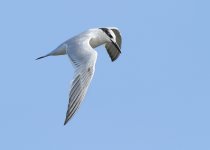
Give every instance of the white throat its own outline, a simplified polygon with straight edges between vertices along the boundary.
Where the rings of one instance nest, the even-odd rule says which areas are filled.
[[[96,30],[92,30],[91,33],[90,32],[92,38],[91,38],[90,42],[89,42],[92,48],[95,48],[108,42],[110,42],[110,41],[103,32],[104,31],[102,31],[99,29],[94,29]]]

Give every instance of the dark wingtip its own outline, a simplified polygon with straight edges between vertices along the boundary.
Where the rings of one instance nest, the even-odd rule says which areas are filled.
[[[48,56],[42,56],[37,58],[34,60],[38,60],[46,57]]]
[[[64,126],[67,124],[68,120],[66,119],[65,118]]]

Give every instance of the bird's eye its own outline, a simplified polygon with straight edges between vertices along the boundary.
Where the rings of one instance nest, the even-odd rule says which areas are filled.
[[[110,33],[111,32],[107,32],[107,34],[110,38],[114,38],[113,37]]]
[[[107,32],[106,34],[111,38],[112,38],[114,37],[110,34],[112,33]]]
[[[106,33],[110,38],[114,38],[113,37],[108,30],[109,29],[103,28],[99,28]]]

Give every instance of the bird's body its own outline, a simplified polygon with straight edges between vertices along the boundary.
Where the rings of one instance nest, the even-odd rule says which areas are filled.
[[[68,109],[66,114],[66,118],[64,124],[65,125],[68,121],[74,114],[79,107],[80,104],[84,98],[95,70],[95,65],[97,57],[97,52],[93,49],[100,45],[105,44],[105,46],[110,57],[112,61],[116,60],[120,53],[121,53],[120,49],[121,45],[121,37],[120,33],[118,29],[113,27],[114,28],[100,28],[90,29],[77,35],[63,43],[54,50],[48,54],[44,56],[43,56],[36,59],[40,59],[49,56],[65,55],[66,54],[68,55],[75,69],[74,78],[73,82],[72,83],[70,92],[69,96],[69,100]]]

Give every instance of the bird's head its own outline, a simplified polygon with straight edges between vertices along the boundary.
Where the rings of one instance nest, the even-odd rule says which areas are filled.
[[[116,36],[115,34],[111,29],[107,28],[98,28],[102,30],[105,35],[105,36],[109,42],[110,41],[120,52],[120,48],[118,44],[117,45]]]

